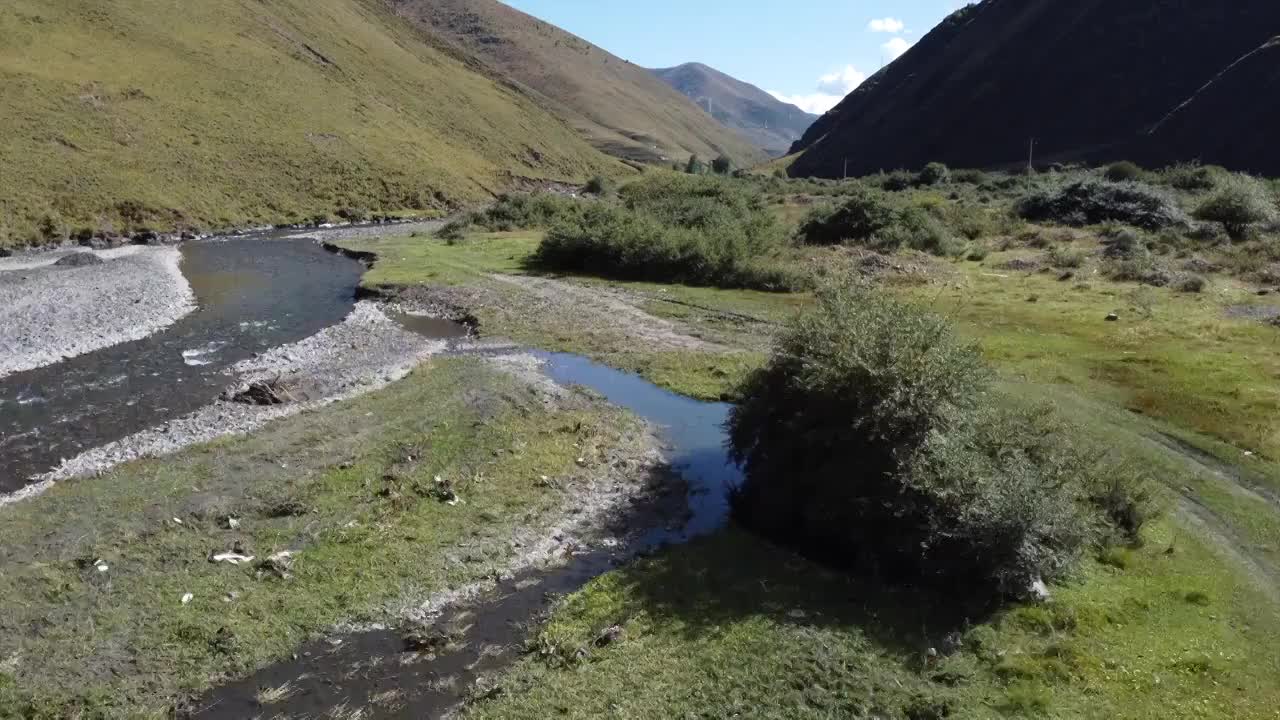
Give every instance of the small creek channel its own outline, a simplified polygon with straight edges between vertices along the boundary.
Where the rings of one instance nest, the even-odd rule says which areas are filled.
[[[559,383],[584,386],[662,428],[668,447],[667,458],[688,489],[684,497],[655,498],[614,521],[627,529],[627,546],[575,554],[560,568],[527,570],[500,582],[495,589],[443,612],[428,634],[443,641],[428,652],[406,653],[404,636],[392,631],[366,632],[301,648],[297,659],[269,667],[244,680],[216,689],[180,714],[186,717],[240,720],[266,712],[315,718],[338,707],[363,708],[362,718],[431,718],[441,716],[467,698],[476,679],[513,664],[530,629],[542,618],[556,595],[575,591],[591,580],[644,552],[705,534],[723,525],[728,513],[727,488],[742,478],[725,453],[724,423],[730,406],[692,400],[661,389],[639,378],[569,354],[538,353],[547,374]],[[195,411],[214,400],[231,381],[229,371],[236,363],[274,347],[297,342],[343,320],[352,309],[363,266],[308,239],[286,239],[294,230],[186,243],[181,267],[196,295],[198,309],[170,327],[143,340],[125,343],[0,379],[0,493],[17,490],[64,459]],[[462,325],[416,316],[398,316],[401,326],[434,339],[457,339],[469,334]],[[288,684],[294,692],[276,705],[264,708],[258,701],[259,690]],[[376,704],[375,699],[395,696],[395,704]],[[468,354],[464,343],[450,352]]]
[[[324,250],[315,240],[282,239],[297,230],[251,234],[244,237],[187,242],[182,247],[182,269],[195,294],[199,308],[166,329],[141,340],[117,345],[0,379],[0,493],[19,490],[36,476],[83,452],[187,414],[212,402],[231,381],[226,371],[236,363],[274,347],[297,342],[343,320],[354,307],[356,285],[365,269],[359,262]]]
[[[557,596],[576,591],[592,579],[647,551],[704,535],[722,526],[728,515],[727,489],[742,477],[726,455],[724,427],[729,405],[695,401],[663,390],[638,377],[603,366],[576,355],[537,353],[545,362],[545,372],[557,382],[587,387],[660,427],[668,444],[668,461],[688,487],[684,498],[642,505],[620,521],[639,531],[639,538],[624,548],[597,550],[571,557],[561,568],[525,570],[498,583],[495,589],[445,610],[425,632],[417,635],[427,646],[408,647],[403,633],[382,629],[316,641],[299,650],[294,659],[270,666],[247,678],[211,692],[192,706],[186,717],[208,720],[240,720],[247,717],[352,717],[417,719],[440,718],[471,696],[476,680],[507,668],[517,660],[523,644]],[[266,706],[258,701],[260,690],[288,687],[285,698]],[[331,714],[344,707],[349,715]]]

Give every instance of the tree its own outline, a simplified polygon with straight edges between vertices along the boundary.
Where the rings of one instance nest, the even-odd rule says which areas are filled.
[[[704,167],[702,163],[696,154],[692,154],[687,163],[684,171],[689,174],[702,174]]]
[[[732,160],[723,154],[713,160],[712,165],[712,169],[716,174],[725,175],[731,174],[732,166]]]

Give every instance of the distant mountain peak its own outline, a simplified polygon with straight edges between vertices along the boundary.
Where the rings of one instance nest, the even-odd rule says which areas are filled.
[[[520,86],[603,151],[632,161],[665,163],[685,160],[691,153],[710,158],[724,153],[741,166],[764,160],[765,152],[751,139],[716,122],[646,70],[559,28],[495,0],[385,0],[399,15],[485,65],[496,74]]]
[[[817,118],[795,106],[779,100],[762,89],[733,77],[701,62],[688,62],[674,67],[655,69],[651,72],[688,97],[719,122],[741,133],[774,156],[784,155],[791,144],[798,140]]]

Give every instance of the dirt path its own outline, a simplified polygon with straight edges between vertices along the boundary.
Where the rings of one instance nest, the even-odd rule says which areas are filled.
[[[534,307],[522,307],[522,311],[534,311],[572,322],[582,323],[585,327],[610,329],[625,333],[652,349],[728,352],[730,348],[688,334],[686,329],[669,320],[656,317],[638,308],[623,293],[599,287],[584,287],[553,279],[529,276],[489,274],[488,279],[502,284],[519,288],[533,301]]]
[[[1272,602],[1280,603],[1280,570],[1267,559],[1251,549],[1249,543],[1236,532],[1230,525],[1211,510],[1193,498],[1185,496],[1179,499],[1175,519],[1188,530],[1208,540],[1217,551],[1231,560],[1249,577],[1255,587],[1266,595]]]
[[[1231,524],[1188,490],[1184,490],[1178,500],[1175,516],[1180,524],[1207,539],[1212,545],[1244,571],[1256,587],[1274,602],[1280,603],[1280,569],[1271,558],[1261,552]],[[1265,504],[1280,514],[1280,500],[1274,492],[1255,482],[1249,473],[1242,468],[1225,463],[1177,438],[1164,433],[1147,438],[1154,445],[1177,457],[1193,472],[1209,475],[1219,480],[1233,493]]]

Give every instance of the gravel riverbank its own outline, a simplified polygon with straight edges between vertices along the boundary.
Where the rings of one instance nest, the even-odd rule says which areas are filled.
[[[87,452],[64,462],[60,467],[39,479],[57,481],[79,476],[97,474],[116,465],[140,458],[171,453],[193,444],[226,436],[250,433],[270,421],[375,390],[405,376],[422,361],[447,349],[446,342],[430,340],[400,327],[371,302],[360,302],[343,322],[299,342],[274,349],[258,357],[235,365],[229,387],[245,387],[256,381],[274,381],[297,401],[263,406],[224,401],[216,402],[194,413]]]
[[[60,251],[0,260],[0,377],[46,365],[120,343],[141,339],[171,324],[195,309],[195,300],[190,287],[180,269],[181,255],[177,248],[133,246],[91,253],[104,262],[81,266],[62,266],[55,263],[78,251]]]

